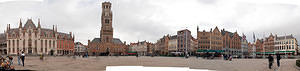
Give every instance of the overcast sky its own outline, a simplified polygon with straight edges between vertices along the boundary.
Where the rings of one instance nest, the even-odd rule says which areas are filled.
[[[233,32],[237,31],[240,35],[244,33],[249,41],[253,41],[253,31],[256,35],[256,37],[261,38],[267,36],[271,33],[281,35],[292,34],[299,39],[300,37],[300,0],[0,0],[0,30],[2,34],[6,28],[6,24],[11,24],[11,28],[18,27],[20,17],[24,23],[25,23],[28,18],[32,18],[36,24],[39,17],[41,21],[42,28],[52,28],[52,25],[58,25],[58,31],[67,33],[71,32],[75,33],[75,40],[87,44],[87,40],[91,40],[96,37],[99,38],[100,36],[101,3],[105,1],[112,2],[114,36],[114,38],[119,38],[123,41],[134,42],[145,40],[152,42],[154,42],[166,34],[175,35],[177,30],[187,29],[191,30],[193,36],[196,37],[196,29],[198,24],[200,30],[208,30],[217,26],[221,29],[224,29]]]

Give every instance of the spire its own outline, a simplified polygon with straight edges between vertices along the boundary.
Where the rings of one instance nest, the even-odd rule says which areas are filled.
[[[10,29],[10,24],[8,24],[8,29]]]
[[[55,25],[55,30],[57,33],[57,25]]]
[[[41,28],[40,21],[40,19],[38,19],[38,28]]]
[[[8,25],[7,23],[7,30],[9,30]]]
[[[75,39],[75,35],[73,33],[73,41]]]
[[[255,35],[253,31],[253,35],[254,43],[256,39],[255,40]]]
[[[197,24],[197,31],[199,31],[199,28]]]
[[[22,23],[20,18],[19,28],[22,28]]]

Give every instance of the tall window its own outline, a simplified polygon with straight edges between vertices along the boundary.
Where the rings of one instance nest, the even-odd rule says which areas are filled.
[[[45,40],[45,52],[47,52],[47,40]]]
[[[25,51],[25,39],[23,39],[23,44],[22,51]]]
[[[17,42],[17,51],[19,51],[19,40],[15,41]]]
[[[43,40],[41,40],[41,52],[43,52]]]
[[[53,47],[55,47],[55,41],[53,41],[52,45],[53,43]]]
[[[51,40],[49,40],[49,47],[52,48],[51,44]]]
[[[12,40],[13,44],[13,53],[15,53],[15,40]]]
[[[30,38],[28,41],[28,46],[31,47],[32,45],[32,40]]]

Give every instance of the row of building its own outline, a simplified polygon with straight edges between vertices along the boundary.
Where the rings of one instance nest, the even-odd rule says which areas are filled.
[[[177,31],[177,35],[165,35],[154,43],[149,42],[145,41],[139,41],[135,43],[126,44],[126,41],[122,42],[119,38],[114,38],[113,35],[112,18],[111,3],[109,2],[103,2],[102,4],[101,25],[100,36],[88,41],[88,45],[84,45],[79,42],[74,42],[75,36],[71,33],[73,32],[67,33],[58,32],[57,27],[53,25],[53,29],[43,28],[41,27],[40,20],[37,21],[37,27],[32,19],[28,19],[25,23],[25,26],[20,19],[19,27],[11,28],[9,23],[3,34],[0,34],[0,54],[4,54],[15,55],[22,51],[29,55],[38,55],[42,54],[53,55],[80,55],[84,54],[95,55],[126,55],[130,54],[147,55],[194,55],[207,53],[228,54],[239,56],[253,56],[269,54],[274,54],[278,53],[281,54],[298,55],[298,43],[296,39],[293,35],[281,36],[270,34],[271,36],[260,39],[255,39],[255,35],[254,37],[255,41],[252,43],[247,41],[245,34],[240,35],[236,32],[230,32],[223,29],[219,30],[217,26],[213,29],[200,31],[197,26],[197,37],[194,38],[191,34],[191,31],[187,29]]]
[[[246,37],[243,33],[241,37],[237,32],[231,32],[224,30],[226,29],[219,30],[217,26],[216,28],[212,29],[209,31],[202,30],[204,31],[199,31],[199,28],[197,28],[197,38],[192,37],[191,33],[190,31],[186,29],[178,31],[176,35],[166,35],[161,38],[154,43],[152,43],[144,41],[135,43],[131,43],[129,46],[129,51],[138,53],[140,55],[177,55],[175,54],[183,55],[185,54],[194,55],[198,54],[211,53],[228,54],[243,57],[256,56],[260,56],[270,54],[280,54],[297,55],[299,50],[298,48],[299,46],[297,40],[292,36],[294,35],[279,36],[271,34],[267,37],[261,39],[257,39],[252,43],[247,41]]]

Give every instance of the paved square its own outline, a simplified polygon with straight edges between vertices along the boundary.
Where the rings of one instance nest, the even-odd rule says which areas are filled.
[[[275,69],[268,69],[268,64],[267,59],[233,59],[233,61],[225,61],[220,59],[208,60],[200,58],[190,57],[192,58],[185,59],[181,57],[138,57],[138,58],[134,56],[121,56],[117,57],[113,56],[111,57],[105,56],[91,57],[87,58],[75,57],[77,58],[69,57],[60,57],[62,56],[54,57],[45,57],[45,60],[41,61],[38,57],[27,56],[25,62],[25,67],[24,67],[17,65],[17,59],[15,56],[14,61],[14,65],[17,70],[24,69],[43,71],[105,71],[106,66],[140,66],[161,67],[189,67],[193,69],[205,69],[221,71],[274,71]],[[272,66],[276,68],[277,71],[298,71],[295,67],[295,60],[297,59],[282,59],[281,62],[281,66],[279,69],[275,64]]]

